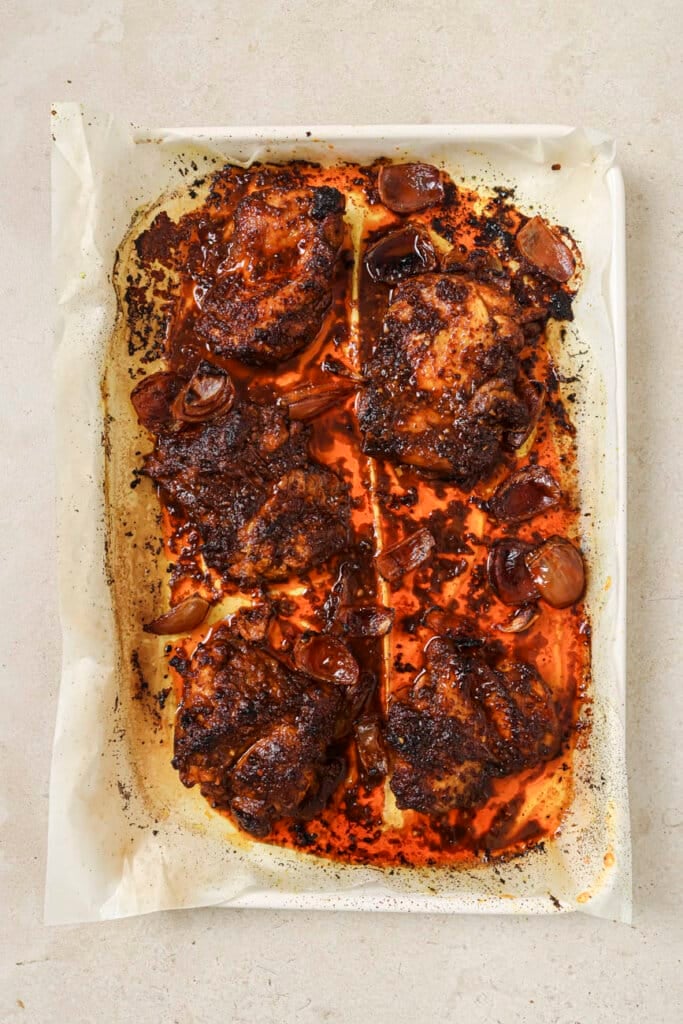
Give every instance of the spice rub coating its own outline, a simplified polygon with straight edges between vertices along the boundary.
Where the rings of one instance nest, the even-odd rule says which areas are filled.
[[[381,336],[364,369],[366,385],[359,404],[359,421],[366,454],[413,466],[430,474],[469,487],[494,469],[504,452],[515,447],[515,436],[522,436],[532,414],[524,393],[526,381],[517,356],[525,341],[520,324],[531,314],[522,310],[511,296],[492,286],[458,274],[428,273],[405,280],[394,289],[385,317]]]
[[[178,668],[184,683],[176,725],[173,763],[186,787],[197,786],[214,807],[231,811],[240,827],[253,835],[264,837],[279,818],[311,818],[322,809],[345,772],[346,762],[332,750],[335,741],[348,733],[356,691],[314,679],[292,670],[263,649],[233,638],[227,626],[221,626]]]
[[[556,753],[561,739],[557,711],[550,689],[532,666],[520,662],[495,666],[489,651],[463,648],[445,638],[435,637],[425,651],[425,669],[414,682],[408,694],[389,705],[386,740],[393,750],[391,785],[399,808],[410,808],[429,814],[441,814],[458,807],[467,807],[483,803],[489,795],[489,780],[541,764]]]
[[[343,242],[345,199],[336,188],[275,185],[246,195],[237,205],[234,216],[234,226],[226,257],[219,268],[215,281],[201,300],[195,327],[214,353],[258,365],[274,364],[286,360],[311,343],[320,330],[332,300],[332,285],[338,256]]]
[[[201,533],[204,562],[229,579],[246,582],[282,580],[305,572],[330,558],[348,543],[350,502],[347,486],[333,470],[315,461],[308,453],[308,429],[302,423],[291,422],[284,408],[275,404],[260,405],[241,399],[224,415],[181,430],[172,430],[159,434],[153,452],[145,459],[145,472],[160,486],[167,501],[179,508]]]

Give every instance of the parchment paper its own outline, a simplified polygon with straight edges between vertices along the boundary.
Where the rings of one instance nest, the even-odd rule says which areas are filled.
[[[625,479],[623,195],[611,141],[593,132],[557,127],[473,127],[142,130],[69,103],[53,107],[53,239],[56,294],[56,367],[59,493],[59,543],[63,662],[51,779],[46,911],[48,923],[99,920],[171,908],[208,905],[495,913],[554,913],[574,910],[628,922],[631,910],[630,848],[624,741]],[[577,402],[582,508],[590,514],[582,543],[592,565],[587,601],[593,624],[593,695],[591,741],[574,754],[575,796],[558,838],[517,860],[469,869],[393,870],[333,864],[292,851],[253,843],[238,834],[193,791],[184,791],[169,764],[169,735],[151,732],[146,741],[122,717],[131,668],[117,663],[117,629],[107,577],[102,384],[105,355],[117,314],[112,277],[116,252],[135,214],[181,186],[189,175],[214,170],[223,163],[257,159],[370,160],[382,155],[442,162],[455,179],[476,177],[478,186],[513,185],[521,209],[538,209],[571,229],[587,265],[565,351],[570,373],[583,363]],[[159,762],[153,785],[141,782],[141,764],[153,756]]]

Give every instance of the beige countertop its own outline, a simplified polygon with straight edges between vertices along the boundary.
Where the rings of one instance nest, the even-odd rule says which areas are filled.
[[[199,0],[195,3],[92,0],[3,0],[0,4],[0,83],[5,103],[0,145],[0,243],[1,519],[4,528],[0,746],[0,1022],[224,1022],[228,1024],[449,1021],[589,1024],[674,1021],[683,1014],[681,900],[683,809],[680,748],[683,729],[683,683],[679,651],[681,631],[681,405],[683,358],[677,311],[681,282],[683,8],[678,0],[653,5],[432,0],[254,0]],[[146,125],[437,122],[549,122],[595,126],[615,136],[627,189],[629,316],[629,630],[628,735],[635,882],[633,928],[574,915],[551,918],[489,918],[204,910],[170,913],[95,925],[46,928],[42,923],[48,776],[60,658],[55,572],[49,228],[49,108],[53,99],[78,100]]]

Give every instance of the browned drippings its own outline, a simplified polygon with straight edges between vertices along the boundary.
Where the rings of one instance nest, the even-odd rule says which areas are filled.
[[[414,469],[375,461],[362,454],[352,391],[311,421],[311,454],[343,475],[351,490],[353,541],[348,551],[295,583],[267,587],[277,611],[267,630],[272,649],[289,650],[301,629],[325,630],[342,573],[351,571],[355,605],[390,605],[395,611],[393,629],[386,636],[345,638],[360,666],[377,677],[378,687],[368,712],[385,710],[391,694],[404,691],[422,669],[424,645],[449,621],[456,620],[501,645],[511,660],[530,661],[551,687],[559,708],[565,739],[560,755],[535,769],[493,781],[493,795],[482,808],[453,811],[438,819],[388,806],[386,784],[363,775],[353,740],[347,743],[348,776],[324,811],[311,821],[279,821],[266,841],[340,860],[385,865],[437,865],[520,852],[555,834],[571,796],[571,757],[580,705],[585,698],[590,664],[590,630],[582,604],[560,610],[541,604],[540,614],[528,630],[513,635],[495,629],[509,618],[511,609],[496,599],[486,577],[486,559],[493,540],[510,536],[534,543],[554,534],[575,539],[579,536],[573,429],[562,399],[547,339],[531,332],[521,362],[528,376],[544,383],[548,394],[533,439],[489,480],[465,493],[445,481],[426,480]],[[292,174],[301,183],[334,186],[363,205],[362,250],[406,221],[378,203],[375,169],[346,165],[329,168],[292,164],[241,169],[227,166],[214,177],[206,202],[174,223],[163,212],[136,241],[141,278],[130,283],[127,299],[131,351],[150,372],[166,368],[190,373],[210,351],[193,330],[198,300],[223,257],[233,210],[246,191]],[[274,368],[251,367],[210,354],[212,362],[228,369],[239,395],[271,399],[306,384],[330,383],[335,379],[324,367],[357,376],[379,333],[390,286],[373,280],[361,264],[355,267],[350,235],[339,264],[332,307],[319,337],[299,355]],[[410,215],[410,223],[427,231],[441,253],[452,247],[464,264],[470,252],[513,255],[513,237],[523,219],[504,190],[486,198],[447,179],[442,203]],[[163,534],[167,557],[174,567],[168,578],[174,602],[196,592],[215,601],[240,589],[203,565],[197,530],[174,508],[163,507]],[[481,508],[502,478],[529,462],[543,465],[561,485],[562,501],[532,519],[514,525],[489,518]],[[431,532],[435,551],[411,573],[389,582],[378,575],[374,555],[421,528]],[[156,280],[163,329],[146,330],[150,314],[145,287]],[[207,635],[207,626],[200,626],[185,640],[171,645],[168,658],[186,655]],[[570,288],[551,282],[558,319],[570,311]],[[265,588],[257,587],[243,599],[260,601]]]

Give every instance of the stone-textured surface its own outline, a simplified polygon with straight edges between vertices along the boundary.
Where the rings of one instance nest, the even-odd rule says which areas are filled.
[[[4,104],[0,149],[1,468],[0,472],[3,567],[1,759],[0,1022],[227,1022],[231,1024],[439,1020],[605,1024],[679,1019],[682,1011],[680,922],[683,815],[680,748],[683,702],[679,656],[681,594],[681,341],[677,306],[681,285],[681,118],[683,13],[679,0],[657,3],[502,3],[388,0],[228,0],[152,3],[93,0],[3,0],[0,4],[0,82]],[[59,643],[54,573],[48,156],[49,102],[76,98],[143,124],[539,121],[592,124],[616,136],[628,194],[630,471],[629,755],[634,831],[635,920],[633,929],[577,916],[548,919],[488,919],[213,911],[184,912],[85,927],[47,928],[41,925],[49,761],[59,664]]]

